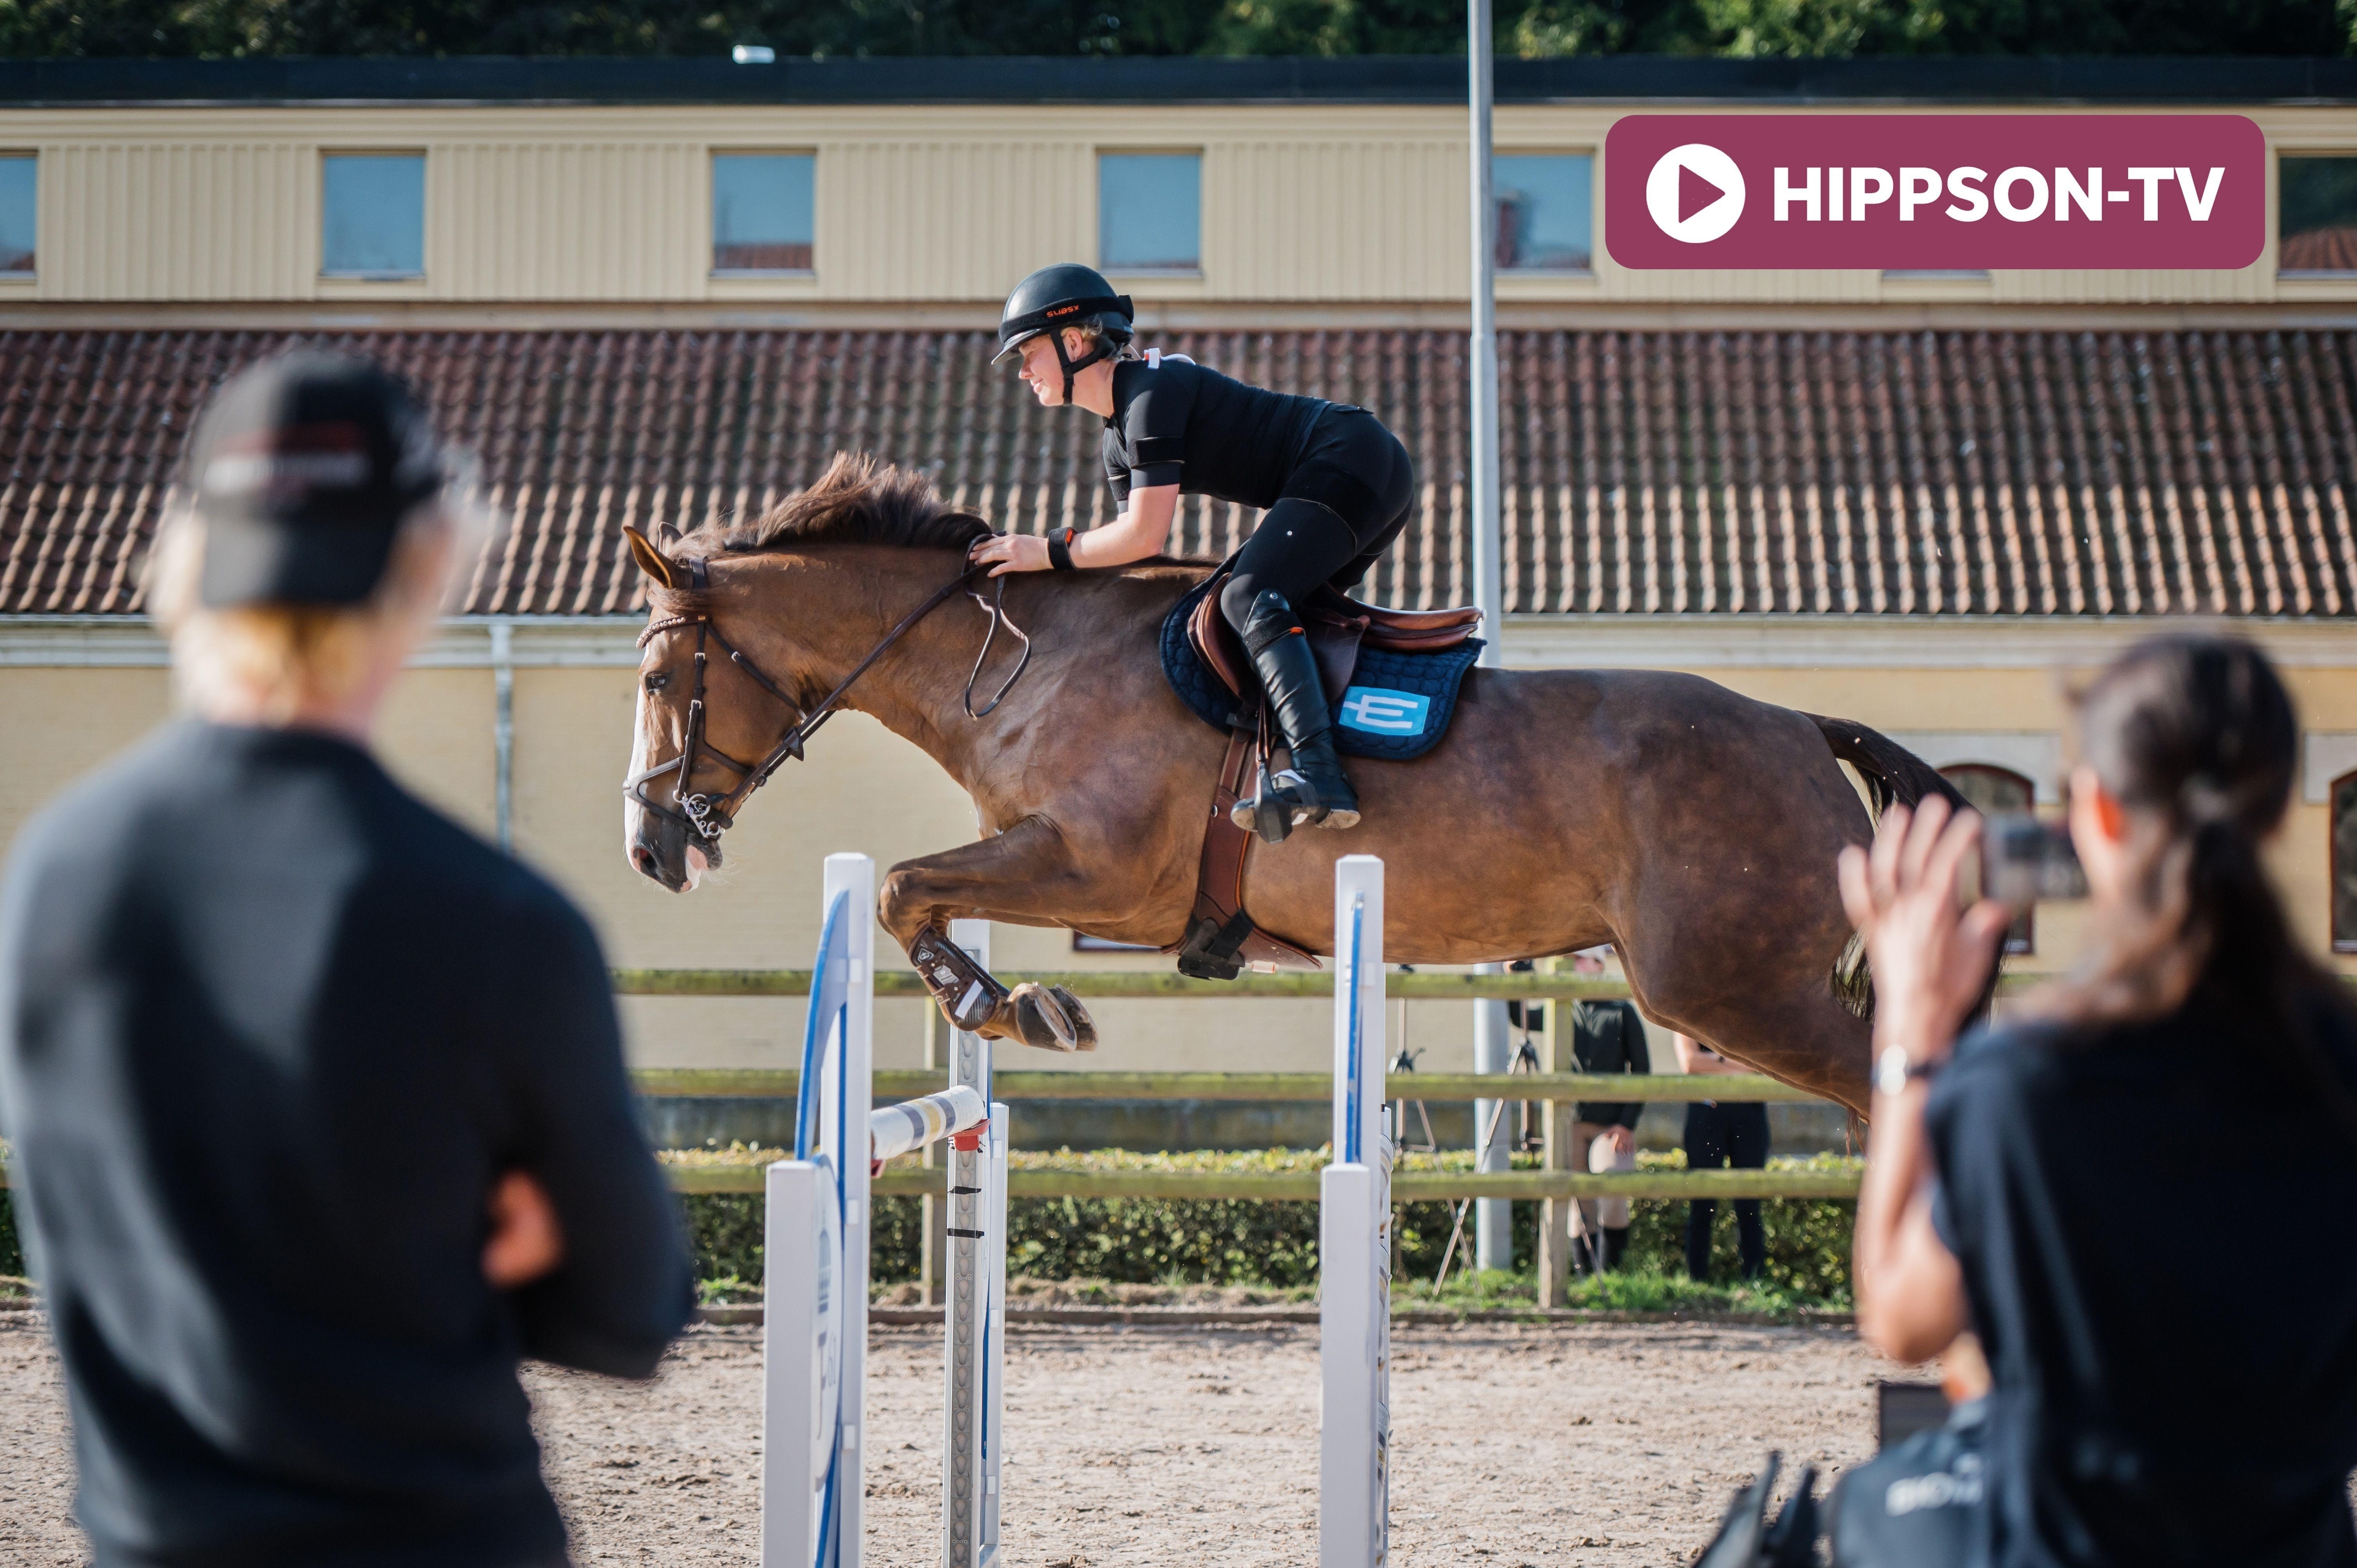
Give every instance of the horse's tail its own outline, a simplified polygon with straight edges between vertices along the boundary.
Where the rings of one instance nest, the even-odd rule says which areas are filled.
[[[1969,803],[1954,786],[1929,764],[1878,732],[1854,722],[1809,714],[1836,758],[1852,766],[1865,784],[1876,822],[1893,803],[1911,809],[1932,795],[1943,796],[1954,809],[1969,809]],[[1874,1004],[1873,982],[1861,940],[1853,934],[1835,961],[1831,985],[1835,997],[1857,1016],[1871,1018]],[[1975,1013],[1986,1011],[1994,986],[1995,972]]]
[[[1851,764],[1865,782],[1876,819],[1893,803],[1912,808],[1932,794],[1944,797],[1953,808],[1967,809],[1969,804],[1955,787],[1929,764],[1875,730],[1852,721],[1809,714],[1837,759]]]

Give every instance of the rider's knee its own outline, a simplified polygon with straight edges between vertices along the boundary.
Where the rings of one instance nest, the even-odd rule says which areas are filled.
[[[1231,575],[1229,581],[1222,585],[1220,594],[1220,607],[1222,617],[1241,638],[1250,619],[1254,603],[1260,591],[1248,575]]]

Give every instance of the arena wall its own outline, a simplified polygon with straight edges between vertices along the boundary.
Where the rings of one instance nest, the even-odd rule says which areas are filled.
[[[971,837],[971,806],[936,766],[860,714],[843,715],[743,813],[723,871],[693,896],[671,896],[629,868],[620,852],[620,795],[632,716],[630,624],[518,625],[513,694],[512,834],[515,851],[560,883],[591,914],[614,963],[631,966],[802,967],[814,942],[822,861],[829,852],[856,850],[884,865]],[[1858,719],[1950,761],[2058,757],[2067,681],[2144,628],[2126,622],[1975,628],[1972,652],[1921,628],[1904,628],[1914,662],[1884,650],[1879,628],[1822,622],[1760,627],[1701,617],[1614,628],[1558,617],[1523,617],[1508,628],[1513,662],[1685,668],[1770,702]],[[23,743],[0,752],[0,838],[8,839],[67,783],[132,743],[171,709],[161,644],[135,620],[73,627],[17,622],[0,628],[0,706]],[[484,625],[451,625],[397,690],[382,728],[382,751],[396,777],[478,832],[495,832],[494,686]],[[1318,1002],[1190,1003],[1103,1002],[1104,1045],[1094,1058],[1039,1058],[1044,1068],[1318,1070],[1329,1054],[1328,1015]],[[800,1000],[631,998],[623,1004],[633,1059],[645,1066],[748,1067],[788,1064],[801,1035]],[[2357,734],[2357,628],[2253,622],[2243,626],[2283,659],[2314,745]],[[2273,860],[2302,929],[2320,949],[2330,938],[2326,805],[2304,790]],[[1003,969],[1165,967],[1157,955],[1073,953],[1068,933],[998,927],[992,951]],[[1411,1007],[1406,1036],[1428,1070],[1470,1070],[1467,1005],[1434,1003]],[[916,1067],[922,1058],[922,1011],[913,1000],[878,1003],[878,1064]],[[2041,972],[2064,965],[2078,947],[2076,911],[2050,905],[2038,912],[2037,950],[2016,967]],[[1498,897],[1516,897],[1510,871],[1501,868]]]
[[[1098,151],[1199,149],[1203,156],[1200,274],[1122,279],[1150,306],[1461,303],[1470,274],[1456,216],[1467,206],[1464,111],[1435,103],[1135,103],[1109,121],[1101,104],[560,105],[420,103],[0,107],[0,148],[40,156],[38,273],[0,275],[0,304],[573,304],[805,306],[994,303],[1044,254],[1094,255]],[[2357,277],[2277,280],[2273,242],[2256,263],[2235,272],[1997,271],[1979,280],[1887,277],[1878,271],[1645,272],[1618,268],[1600,242],[1590,273],[1501,276],[1501,307],[1546,304],[1983,306],[2342,303],[2357,297]],[[425,276],[394,282],[321,277],[319,268],[320,158],[326,152],[422,151],[427,156]],[[710,272],[710,153],[735,149],[815,152],[814,270],[809,276],[726,277]],[[1499,151],[1598,152],[1617,117],[1658,105],[1587,102],[1500,105],[1494,135]],[[2247,105],[2276,152],[2345,152],[2357,145],[2357,111],[2340,106]],[[1801,104],[1675,105],[1685,113],[1933,113],[1948,106]],[[1604,196],[1600,158],[1593,192],[1599,240]]]

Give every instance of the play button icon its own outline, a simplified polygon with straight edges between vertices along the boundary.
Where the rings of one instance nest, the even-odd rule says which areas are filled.
[[[1646,206],[1654,223],[1663,233],[1682,242],[1698,244],[1718,240],[1730,231],[1742,215],[1746,187],[1739,168],[1727,154],[1707,144],[1689,143],[1667,151],[1652,166],[1646,183]]]

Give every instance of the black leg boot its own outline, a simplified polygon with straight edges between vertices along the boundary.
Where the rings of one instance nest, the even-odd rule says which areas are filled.
[[[1332,719],[1316,660],[1296,612],[1282,594],[1268,589],[1256,596],[1243,629],[1243,639],[1290,752],[1291,765],[1263,779],[1262,788],[1274,802],[1290,813],[1290,825],[1310,823],[1339,829],[1355,826],[1360,817],[1358,798],[1341,769],[1332,741]],[[1254,829],[1260,801],[1238,800],[1231,814],[1239,826]]]
[[[1606,1272],[1619,1272],[1623,1269],[1625,1255],[1629,1246],[1630,1231],[1628,1227],[1602,1229],[1604,1268]]]

